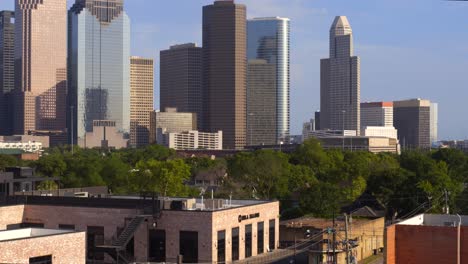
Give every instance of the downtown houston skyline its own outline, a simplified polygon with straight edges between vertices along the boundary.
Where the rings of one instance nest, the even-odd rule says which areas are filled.
[[[291,134],[299,134],[303,122],[313,117],[314,111],[320,109],[320,59],[328,57],[328,33],[331,22],[336,15],[346,15],[352,24],[355,34],[355,51],[361,58],[361,101],[389,101],[420,97],[430,99],[439,103],[440,111],[439,139],[449,138],[458,139],[465,138],[468,133],[468,120],[459,109],[467,95],[464,87],[468,81],[468,77],[463,73],[468,64],[466,44],[468,36],[465,32],[466,25],[460,23],[468,10],[468,3],[432,0],[430,5],[425,0],[406,1],[398,0],[391,3],[377,2],[368,0],[357,3],[341,0],[332,2],[323,0],[313,1],[296,1],[286,4],[281,0],[237,0],[247,6],[247,18],[277,16],[291,18]],[[212,0],[148,1],[126,1],[125,9],[132,19],[132,55],[155,58],[155,78],[159,79],[159,51],[177,43],[195,42],[201,45],[201,6],[212,3]],[[0,2],[0,10],[14,10],[14,0]],[[159,82],[155,82],[155,107],[159,110]],[[173,15],[177,11],[180,15],[178,20],[174,22]],[[68,1],[69,9],[74,1]],[[399,20],[394,20],[396,13]]]

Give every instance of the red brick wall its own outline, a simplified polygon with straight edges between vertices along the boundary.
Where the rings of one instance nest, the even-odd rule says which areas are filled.
[[[7,225],[21,223],[23,218],[24,205],[19,205],[17,206],[6,206],[0,207],[0,230],[6,230]]]
[[[395,225],[387,228],[387,243],[386,248],[387,254],[386,258],[387,264],[398,264],[402,263],[407,264],[436,263],[439,264],[452,264],[456,263],[457,251],[457,227],[414,226],[408,225]],[[468,230],[462,227],[461,238],[461,264],[468,264]]]
[[[0,263],[29,263],[29,258],[34,257],[52,255],[54,264],[85,264],[86,258],[86,236],[85,232],[80,232],[78,233],[74,233],[57,235],[10,241],[0,242]]]

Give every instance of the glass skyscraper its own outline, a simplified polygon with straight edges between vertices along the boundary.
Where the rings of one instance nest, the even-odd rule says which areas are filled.
[[[119,132],[128,134],[130,129],[130,22],[129,18],[123,9],[124,5],[123,0],[77,0],[69,11],[69,66],[69,83],[70,87],[69,98],[69,121],[68,127],[73,130],[73,143],[85,146],[84,140],[86,132],[91,132],[93,127],[93,121],[100,120],[114,121]]]
[[[249,62],[257,60],[255,63],[258,64],[258,60],[264,60],[267,64],[274,65],[275,73],[271,76],[276,80],[264,80],[268,83],[272,83],[273,94],[270,90],[265,96],[275,96],[276,106],[276,113],[271,114],[275,116],[276,122],[275,127],[271,128],[276,134],[276,144],[283,142],[288,140],[290,133],[290,21],[288,18],[273,17],[269,18],[255,18],[247,21],[247,56]],[[254,108],[252,104],[258,104],[263,95],[254,91],[257,86],[261,88],[263,91],[267,91],[264,85],[256,85],[252,83],[247,85],[248,96],[256,96],[259,98],[248,98],[247,110],[248,114],[248,129],[251,130],[265,131],[265,128],[259,128],[255,121],[264,118],[257,115],[262,113],[255,113]],[[257,80],[255,83],[259,84],[258,79],[253,77],[251,72],[251,76]]]

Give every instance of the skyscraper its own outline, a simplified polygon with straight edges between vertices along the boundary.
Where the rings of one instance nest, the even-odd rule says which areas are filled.
[[[203,65],[204,89],[203,93],[204,107],[204,128],[209,132],[223,131],[223,149],[242,149],[246,143],[246,73],[247,69],[246,56],[246,5],[235,4],[233,0],[221,1],[217,0],[214,4],[203,7]]]
[[[153,59],[142,58],[138,57],[131,57],[131,69],[130,73],[131,93],[130,97],[131,105],[131,109],[130,118],[131,122],[130,145],[134,147],[142,147],[149,144],[150,118],[150,114],[154,108],[153,98],[154,96],[154,63]]]
[[[181,112],[189,112],[197,114],[199,127],[203,124],[202,117],[203,104],[202,101],[202,75],[203,71],[202,64],[202,48],[193,43],[184,44],[171,46],[169,50],[164,50],[160,52],[160,109],[172,108],[176,108]]]
[[[264,145],[274,145],[278,143],[277,132],[277,111],[276,74],[276,68],[274,64],[270,64],[265,60],[257,59],[259,60],[249,60],[248,65],[247,84],[248,82],[247,97],[247,145],[253,146]]]
[[[70,116],[69,128],[73,130],[73,143],[77,143],[82,146],[86,145],[84,141],[86,133],[92,131],[94,121],[105,120],[114,122],[116,130],[127,135],[130,131],[130,21],[124,9],[124,0],[77,0],[69,11],[69,42],[69,83],[70,87],[69,98],[69,106],[73,113]]]
[[[343,16],[336,17],[330,30],[330,59],[321,59],[321,114],[320,127],[323,131],[325,129],[340,130],[356,130],[359,135],[360,125],[360,61],[359,57],[353,56],[353,37],[352,30],[347,18]]]
[[[262,79],[270,85],[271,92],[264,89],[262,90],[275,96],[273,105],[267,106],[275,108],[270,114],[275,116],[276,120],[273,127],[264,127],[263,130],[271,130],[276,132],[274,145],[287,140],[290,134],[290,22],[288,18],[273,17],[269,18],[255,18],[247,21],[247,57],[249,61],[258,59],[265,60],[267,64],[274,68],[274,73],[270,77],[275,79],[273,83],[264,76]],[[250,103],[257,104],[258,100],[248,98],[247,108],[248,114],[253,114],[253,120],[248,119],[248,126],[250,126],[249,121],[259,121],[263,119],[255,118],[255,114],[249,108],[256,107]],[[259,91],[251,91],[260,86],[247,83],[248,96],[255,95],[260,97],[265,96]],[[257,127],[267,125],[262,123],[262,125],[253,123],[252,126]],[[253,73],[249,72],[250,79]],[[260,84],[257,80],[256,84]]]
[[[361,129],[369,126],[376,126],[393,127],[393,102],[366,102],[361,104]]]
[[[11,90],[12,92],[15,84],[14,75],[14,35],[15,31],[14,16],[14,11],[1,11],[0,14],[0,135],[7,135],[12,133],[13,126],[11,114],[11,104],[9,99]]]
[[[52,131],[56,133],[65,132],[66,126],[67,63],[67,28],[66,1],[58,0],[39,1],[35,0],[15,0],[15,80],[14,103],[14,133],[23,134]],[[52,146],[55,143],[51,141]]]
[[[438,141],[438,103],[431,103],[430,108],[430,137],[431,143],[434,143]]]
[[[403,148],[418,148],[427,149],[431,147],[430,136],[430,113],[431,103],[429,100],[415,99],[399,101],[394,102],[394,125],[398,132],[398,138]]]

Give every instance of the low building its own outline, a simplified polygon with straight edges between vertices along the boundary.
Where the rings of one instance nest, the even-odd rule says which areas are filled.
[[[62,230],[31,228],[23,228],[14,230],[0,231],[0,263],[19,263],[42,264],[46,263],[63,264],[86,264],[86,232],[76,232],[72,230]]]
[[[47,181],[58,181],[59,178],[46,177],[42,177],[35,175],[34,170],[28,167],[7,167],[4,172],[0,172],[0,196],[4,197],[5,196],[12,195],[17,192],[31,192],[36,190],[38,185],[42,182]]]
[[[394,127],[390,126],[385,127],[383,126],[366,126],[368,127],[363,127],[361,130],[361,136],[376,137],[384,137],[396,139],[398,138],[397,130]]]
[[[161,198],[149,195],[138,197],[79,198],[69,197],[27,196],[11,196],[4,199],[0,198],[0,230],[11,230],[28,227],[38,227],[52,229],[74,230],[80,232],[86,231],[87,251],[87,262],[94,263],[110,262],[118,260],[130,262],[164,262],[177,263],[180,255],[185,263],[220,263],[246,259],[267,253],[278,248],[279,242],[279,202],[234,200],[205,199]],[[54,246],[46,245],[51,250],[61,247],[63,243],[56,242]],[[36,246],[41,247],[39,242]]]
[[[303,217],[297,219],[282,221],[280,225],[280,242],[283,248],[289,246],[306,241],[310,243],[309,252],[309,264],[321,264],[332,263],[333,255],[335,251],[336,259],[338,264],[346,263],[346,246],[345,222],[344,217],[338,218],[334,221],[330,219],[307,217]],[[376,218],[369,218],[357,217],[349,221],[348,228],[348,234],[350,245],[350,263],[356,263],[374,254],[383,250],[384,244],[384,235],[385,221],[384,217]],[[333,232],[336,232],[335,248],[333,250]]]
[[[169,132],[165,129],[158,129],[157,136],[157,140],[158,144],[163,145],[169,148],[177,150],[194,150],[198,149],[213,150],[222,150],[223,140],[223,134],[221,130],[216,133],[211,133],[201,132],[194,130],[175,133],[176,132]]]
[[[182,132],[187,131],[197,130],[197,115],[194,113],[188,113],[178,112],[176,108],[166,108],[164,112],[157,111],[151,112],[150,117],[150,143],[153,144],[157,143],[158,130],[161,129],[168,133],[178,133]]]
[[[84,139],[79,139],[78,142],[79,146],[86,148],[91,148],[114,149],[119,149],[128,147],[129,140],[129,136],[123,133],[117,129],[115,121],[105,120],[94,120],[93,123],[93,132],[87,132]]]
[[[44,148],[49,148],[49,136],[21,135],[17,135],[13,136],[0,136],[0,149],[17,149],[21,150],[26,153],[38,153],[38,154],[42,153]]]
[[[302,131],[306,133],[303,134],[304,141],[310,138],[323,138],[340,136],[344,136],[348,137],[353,136],[357,136],[357,131],[353,130],[308,130],[306,131]]]
[[[351,136],[347,137],[339,136],[337,137],[318,138],[322,145],[323,149],[341,149],[353,151],[368,151],[374,153],[380,153],[385,152],[398,154],[401,152],[399,144],[397,139],[393,138],[379,137],[369,137],[357,136],[355,137]]]
[[[422,214],[396,224],[387,227],[386,231],[385,264],[416,263],[433,263],[442,264],[467,263],[468,259],[467,242],[468,244],[468,216],[448,215],[440,215]]]

